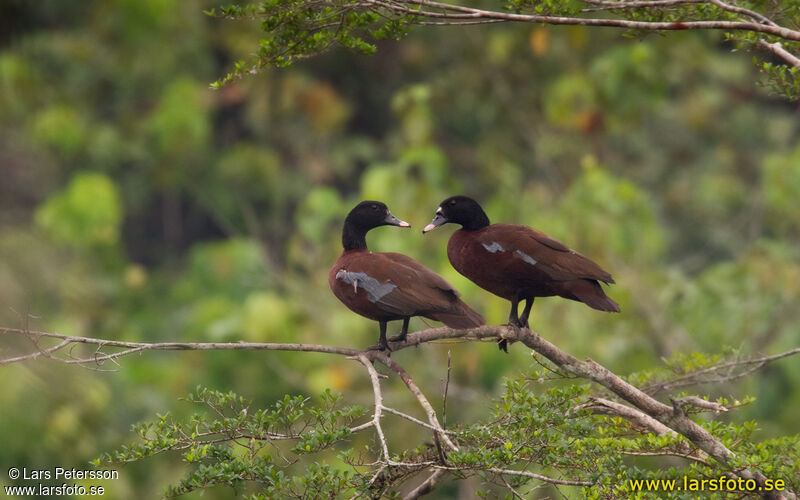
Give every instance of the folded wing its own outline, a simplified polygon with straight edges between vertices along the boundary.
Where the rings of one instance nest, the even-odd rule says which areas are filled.
[[[459,293],[448,281],[413,259],[404,255],[395,253],[371,253],[368,258],[362,256],[357,263],[337,272],[335,277],[350,286],[355,294],[366,294],[367,299],[383,312],[400,317],[421,315],[443,322],[447,325],[456,328],[479,326],[485,323],[483,318],[459,299]]]
[[[615,283],[611,275],[594,262],[555,239],[537,230],[521,225],[496,224],[491,226],[481,236],[483,246],[491,253],[490,249],[494,249],[496,254],[500,248],[508,255],[513,256],[514,260],[506,259],[509,264],[520,270],[530,266],[530,271],[544,273],[548,278],[558,281],[566,281],[578,279],[585,279],[602,281],[606,283]],[[528,266],[519,265],[523,263]]]

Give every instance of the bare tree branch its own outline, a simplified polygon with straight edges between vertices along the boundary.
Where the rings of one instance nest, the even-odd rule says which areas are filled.
[[[573,15],[533,14],[482,9],[432,0],[366,0],[360,4],[413,17],[411,23],[421,25],[459,25],[504,22],[518,22],[555,25],[576,25],[617,28],[638,31],[711,30],[721,30],[731,32],[749,32],[790,41],[800,41],[800,31],[779,24],[762,13],[720,0],[583,0],[584,6]],[[758,45],[774,54],[790,66],[800,68],[800,58],[778,43],[766,38],[758,39]],[[633,19],[629,14],[633,11],[682,12],[681,16],[671,21]],[[676,7],[683,7],[685,11],[675,11]]]
[[[269,350],[315,352],[348,356],[358,356],[362,351],[358,349],[312,344],[274,343],[262,343],[242,342],[230,343],[208,342],[162,342],[156,343],[120,341],[68,335],[17,328],[0,328],[0,335],[12,334],[23,335],[36,341],[45,338],[59,339],[63,341],[56,346],[26,355],[0,360],[0,366],[18,362],[34,360],[42,356],[68,364],[100,364],[107,360],[114,359],[138,352],[146,351],[171,350]],[[66,359],[53,356],[57,351],[74,344],[85,344],[103,347],[113,347],[125,349],[116,353],[82,358]]]
[[[678,433],[668,427],[657,420],[638,410],[617,402],[603,398],[593,397],[590,399],[591,403],[580,405],[584,408],[591,410],[596,414],[619,416],[629,421],[638,427],[644,429],[657,435],[665,435],[678,436]],[[701,450],[693,448],[687,443],[683,442],[678,445],[680,453],[675,455],[702,463],[707,464],[708,455]],[[625,454],[641,454],[641,452],[630,452],[626,451]]]
[[[765,16],[757,12],[737,6],[728,4],[719,0],[709,0],[710,3],[719,7],[724,10],[746,16],[757,22],[759,22],[769,26],[778,27],[778,24],[774,22]]]
[[[575,25],[613,27],[634,30],[663,31],[682,30],[714,30],[759,32],[788,40],[800,41],[800,31],[782,27],[771,21],[765,22],[765,17],[753,12],[729,6],[729,10],[752,17],[757,16],[758,22],[720,20],[707,20],[675,22],[651,21],[637,21],[625,19],[605,18],[590,18],[524,14],[487,10],[427,0],[368,0],[366,2],[403,13],[425,18],[433,18],[458,20],[471,19],[491,19],[512,22],[520,22],[557,25]],[[670,5],[693,4],[708,4],[715,5],[713,1],[688,2],[684,0],[670,0],[651,5],[661,7]],[[628,2],[606,2],[602,5],[623,8],[628,8]],[[423,7],[443,9],[437,12],[420,9]],[[410,7],[409,5],[419,6],[419,8]],[[653,2],[639,2],[649,4]],[[641,4],[639,8],[646,6]]]
[[[364,355],[360,355],[355,358],[367,369],[373,389],[374,407],[372,422],[378,436],[380,442],[382,454],[382,460],[388,464],[390,459],[387,442],[380,421],[382,415],[383,405],[383,398],[379,378],[377,372],[371,363]],[[374,482],[380,471],[372,478],[371,482]]]
[[[66,339],[55,346],[45,349],[41,349],[37,352],[31,354],[0,360],[0,365],[10,364],[24,361],[33,360],[43,356],[46,357],[51,358],[51,354],[73,343],[70,339]],[[38,344],[34,344],[38,347]]]
[[[450,381],[451,367],[451,353],[448,349],[447,358],[447,368],[445,385],[444,387],[442,401],[442,427],[446,429],[447,425],[447,399]]]
[[[425,396],[407,372],[398,364],[393,361],[382,352],[375,352],[375,358],[399,375],[408,388],[416,398],[426,413],[430,424],[435,428],[434,437],[437,441],[442,440],[450,450],[458,450],[458,448],[450,439],[440,424],[436,415],[435,411]]]
[[[686,374],[671,380],[647,385],[641,389],[651,395],[662,392],[699,384],[724,382],[743,377],[765,366],[767,363],[795,355],[800,354],[800,348],[796,348],[774,355],[726,362]],[[742,368],[741,372],[735,371]]]
[[[638,0],[622,1],[600,0],[584,0],[587,4],[598,5],[615,9],[648,8],[675,6],[686,4],[692,4],[703,3],[704,0]]]
[[[688,396],[676,399],[670,398],[673,405],[673,410],[676,412],[683,409],[683,407],[691,405],[700,408],[712,411],[715,413],[723,412],[727,412],[728,410],[724,405],[714,402],[706,400],[696,396]]]
[[[565,480],[553,478],[528,471],[524,471],[508,469],[496,468],[487,468],[488,472],[505,475],[509,475],[524,476],[533,479],[552,484],[570,486],[592,486],[594,483],[587,481],[581,481]],[[445,466],[433,465],[438,469],[454,471],[460,471],[461,469]]]
[[[503,483],[506,487],[512,494],[513,496],[519,500],[525,500],[525,498],[518,492],[513,487],[503,475],[499,475],[499,476]]]
[[[405,413],[399,411],[393,408],[384,406],[382,409],[388,413],[391,413],[405,419],[418,425],[433,431],[437,431],[437,428],[431,425],[416,418]],[[445,429],[444,432],[450,435],[454,435],[457,433]]]
[[[581,405],[583,408],[589,409],[598,414],[613,415],[622,417],[639,427],[657,435],[678,435],[675,431],[671,429],[657,420],[640,411],[620,403],[603,398],[593,397],[589,399],[592,403]]]
[[[763,40],[759,40],[759,45],[768,50],[785,61],[792,66],[800,68],[800,58],[799,58],[788,51],[778,42],[770,43]]]

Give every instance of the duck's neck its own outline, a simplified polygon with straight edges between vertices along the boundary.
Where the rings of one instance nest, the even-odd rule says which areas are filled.
[[[342,235],[342,244],[345,251],[356,250],[367,250],[367,246],[365,237],[367,231],[356,227],[352,224],[348,223],[344,225]]]
[[[482,209],[479,209],[479,212],[477,213],[466,222],[462,224],[462,229],[468,231],[472,231],[481,229],[490,225],[490,221],[488,217]]]

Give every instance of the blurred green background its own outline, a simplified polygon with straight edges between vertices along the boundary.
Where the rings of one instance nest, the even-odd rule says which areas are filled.
[[[601,314],[578,303],[555,298],[536,301],[531,324],[536,331],[578,357],[589,356],[622,375],[646,370],[679,353],[774,353],[800,345],[800,209],[799,108],[760,91],[750,56],[733,52],[717,33],[678,33],[633,40],[614,30],[520,25],[419,29],[402,42],[383,42],[373,58],[335,51],[287,69],[271,70],[213,92],[208,86],[255,46],[256,25],[208,18],[201,11],[217,5],[209,1],[119,0],[77,2],[6,0],[0,4],[0,325],[128,341],[303,342],[362,347],[375,343],[378,325],[350,312],[328,291],[327,272],[339,254],[342,217],[361,199],[381,199],[414,229],[380,228],[367,237],[372,250],[404,252],[443,274],[491,324],[507,321],[508,303],[478,288],[449,267],[445,249],[451,226],[423,237],[420,232],[444,197],[463,192],[480,200],[493,222],[527,223],[560,239],[612,272],[618,283],[607,291],[623,307],[621,315]],[[347,402],[369,404],[371,395],[363,368],[338,356],[275,352],[161,352],[131,356],[92,370],[45,360],[0,367],[0,484],[8,484],[6,468],[89,468],[87,461],[132,439],[130,425],[168,410],[183,416],[194,410],[178,400],[199,384],[244,395],[263,407],[285,393],[316,395],[328,386],[344,393]],[[473,421],[486,413],[505,375],[523,372],[533,365],[528,350],[514,345],[506,356],[491,343],[437,343],[395,354],[433,401],[440,402],[448,351],[453,364],[447,422]],[[696,389],[715,397],[757,396],[756,403],[720,418],[758,419],[761,436],[799,433],[800,364],[786,359],[736,383]],[[108,499],[154,498],[185,469],[175,455],[120,468],[120,480],[106,482]],[[417,410],[402,387],[387,380],[387,402]],[[31,351],[30,343],[2,336],[3,358]],[[470,495],[454,484],[436,492],[441,498]],[[396,448],[407,444],[409,427],[389,438]],[[231,491],[214,490],[210,498],[229,498]],[[414,318],[412,330],[426,327]]]

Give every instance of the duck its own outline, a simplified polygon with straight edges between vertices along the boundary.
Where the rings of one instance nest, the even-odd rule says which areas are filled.
[[[426,233],[450,222],[462,226],[450,236],[447,248],[447,255],[452,266],[460,273],[482,288],[511,302],[509,324],[521,328],[529,328],[529,316],[536,297],[558,296],[583,303],[594,309],[607,312],[620,312],[620,306],[605,293],[600,283],[615,284],[613,277],[596,263],[553,237],[525,225],[492,223],[478,202],[467,196],[459,195],[446,198],[436,210],[433,220],[422,231]],[[498,343],[501,350],[508,352],[506,339],[501,339]],[[522,314],[518,314],[518,304],[524,300],[525,304]]]
[[[379,323],[379,342],[367,350],[391,351],[389,342],[400,342],[406,339],[410,318],[420,316],[443,323],[448,327],[462,329],[477,327],[485,324],[484,318],[460,299],[460,294],[447,280],[414,259],[403,254],[390,252],[370,252],[366,243],[366,233],[376,227],[387,225],[408,228],[410,224],[395,217],[383,202],[367,200],[357,204],[346,216],[342,231],[342,253],[330,270],[328,280],[333,294],[347,307],[358,314]],[[386,340],[387,322],[402,319],[401,333]]]

